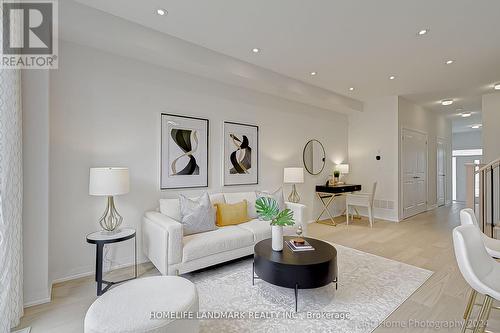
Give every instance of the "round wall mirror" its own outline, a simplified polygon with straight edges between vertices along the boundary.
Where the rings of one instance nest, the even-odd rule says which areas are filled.
[[[308,141],[304,148],[303,153],[303,160],[304,166],[308,173],[313,175],[317,175],[323,171],[325,164],[325,151],[323,145],[318,140],[314,139],[309,141]]]

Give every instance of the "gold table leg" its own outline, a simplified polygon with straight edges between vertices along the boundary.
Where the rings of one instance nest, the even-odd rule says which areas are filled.
[[[316,192],[317,195],[324,207],[315,222],[332,226],[336,226],[337,224],[331,214],[328,208],[334,200],[336,196],[337,195],[333,194],[332,195],[329,200],[325,203],[323,199],[320,194],[320,193]],[[332,223],[321,221],[321,217],[324,213],[326,211]]]

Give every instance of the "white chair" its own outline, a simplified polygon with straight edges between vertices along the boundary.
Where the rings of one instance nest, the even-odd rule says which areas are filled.
[[[349,223],[349,218],[350,206],[357,207],[365,207],[368,209],[368,213],[370,225],[372,228],[374,219],[373,216],[373,205],[375,193],[376,192],[377,182],[373,182],[372,193],[366,193],[346,194],[346,220],[347,226]]]
[[[481,309],[476,320],[473,332],[476,333],[484,332],[489,315],[493,304],[493,300],[500,300],[500,263],[496,262],[488,253],[484,245],[480,230],[475,225],[466,225],[457,227],[453,231],[453,241],[456,259],[461,273],[466,281],[473,289],[464,317],[465,321],[461,332],[465,332],[468,327],[470,317],[477,293],[484,294],[485,296]]]
[[[490,255],[494,258],[500,259],[500,240],[488,237],[488,236],[481,232],[483,241],[487,251]],[[461,225],[473,225],[479,230],[481,230],[473,210],[469,208],[460,210],[460,217]]]

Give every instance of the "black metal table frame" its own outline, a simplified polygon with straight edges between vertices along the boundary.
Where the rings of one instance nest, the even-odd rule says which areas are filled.
[[[96,245],[96,265],[95,280],[97,283],[97,296],[100,296],[106,292],[111,286],[132,280],[137,278],[137,244],[136,231],[133,234],[115,239],[93,240],[87,238],[87,242]],[[134,238],[134,277],[117,281],[107,281],[103,279],[103,257],[104,245],[109,244],[116,243],[128,240]],[[103,288],[102,286],[103,284],[107,285]]]
[[[298,290],[300,289],[298,284],[296,282],[294,290],[295,292],[295,312],[297,312],[298,308]],[[255,273],[255,263],[253,260],[252,265],[252,283],[253,287],[255,284],[255,279],[260,280],[260,279]],[[335,289],[338,290],[338,277],[337,275],[332,283],[335,283]]]

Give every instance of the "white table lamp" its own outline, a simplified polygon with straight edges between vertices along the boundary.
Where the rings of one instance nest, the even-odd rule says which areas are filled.
[[[340,172],[340,176],[345,175],[349,173],[349,164],[340,164],[336,165],[336,170]]]
[[[89,187],[89,195],[98,196],[107,196],[107,205],[103,215],[99,220],[99,223],[104,230],[109,231],[114,231],[121,225],[123,218],[117,211],[114,204],[114,200],[113,196],[125,194],[129,192],[129,172],[128,168],[122,168],[105,167],[101,168],[90,168]]]
[[[348,174],[349,172],[349,164],[338,164],[336,167],[337,170],[342,174]]]
[[[298,203],[300,201],[300,197],[297,191],[296,190],[296,184],[300,183],[304,183],[304,173],[303,168],[299,167],[291,167],[287,168],[284,168],[284,175],[283,179],[284,183],[286,183],[293,184],[292,188],[292,192],[290,194],[287,200],[294,203]]]

